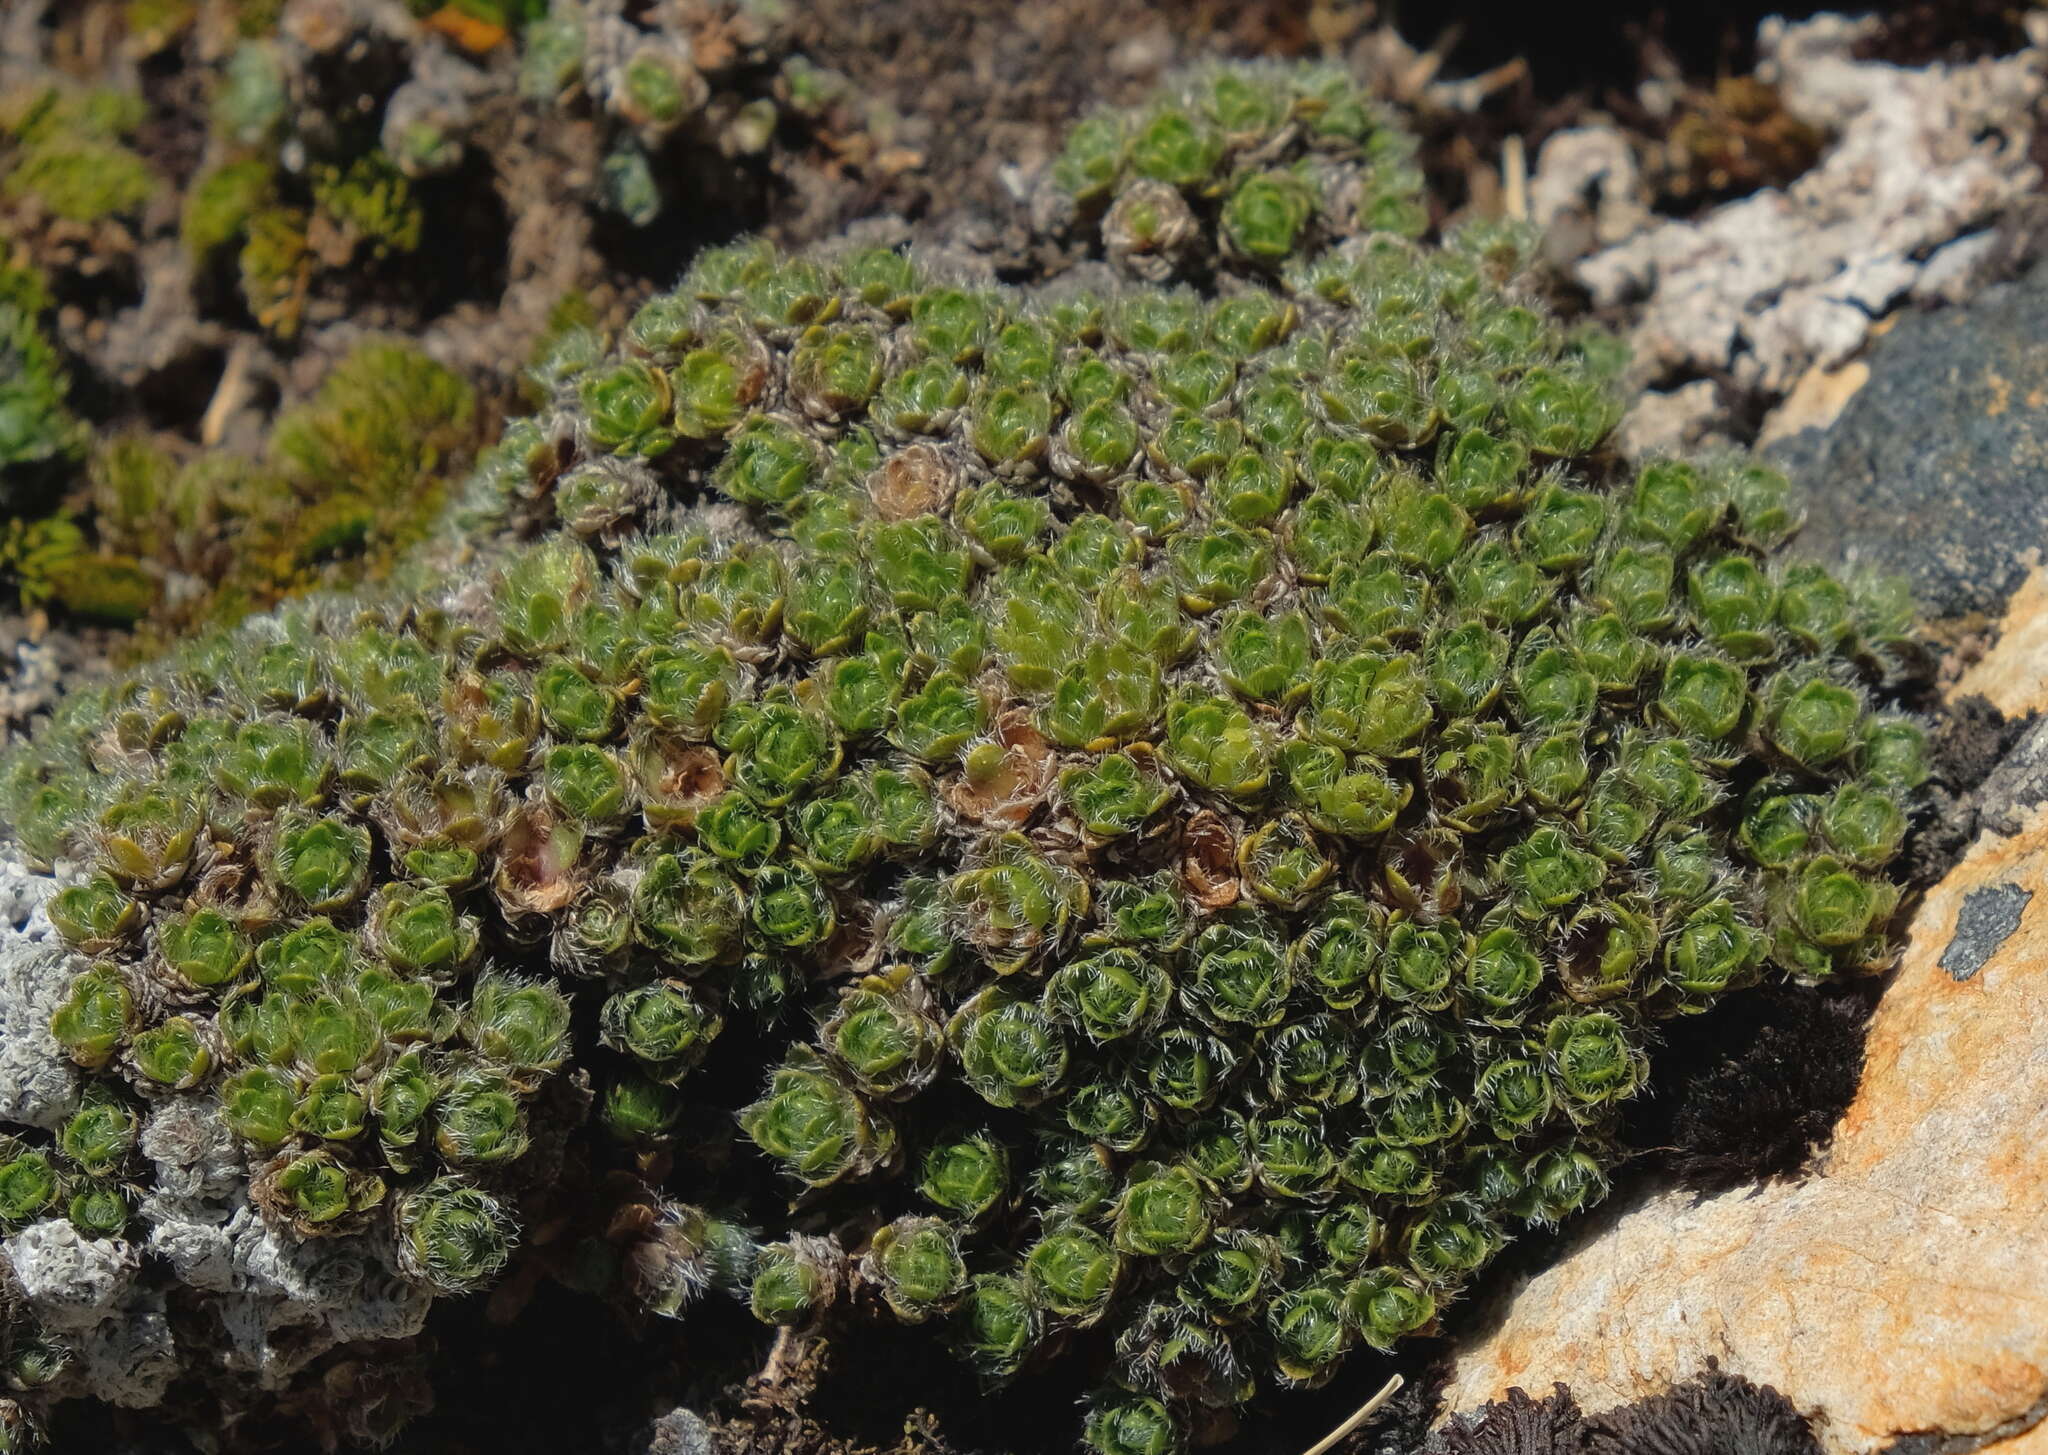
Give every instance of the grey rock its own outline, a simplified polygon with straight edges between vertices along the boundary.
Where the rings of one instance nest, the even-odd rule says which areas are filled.
[[[1597,244],[1611,247],[1653,221],[1648,193],[1628,135],[1618,126],[1599,124],[1565,129],[1551,136],[1541,147],[1529,189],[1531,221],[1548,230],[1575,214],[1586,216]]]
[[[717,1455],[718,1443],[704,1420],[687,1407],[679,1407],[653,1421],[634,1455]]]
[[[1977,973],[2003,943],[2017,930],[2022,913],[2033,896],[2033,891],[2009,882],[1972,890],[1963,901],[1952,940],[1942,954],[1938,966],[1960,983]]]
[[[47,1218],[30,1224],[1,1244],[26,1302],[45,1326],[58,1331],[86,1330],[113,1314],[133,1285],[139,1269],[139,1251],[125,1240],[85,1238],[64,1218]]]
[[[0,853],[0,1119],[55,1131],[78,1106],[83,1078],[50,1032],[51,1017],[86,962],[71,953],[51,926],[44,908],[57,887],[56,879],[33,873],[12,849]]]
[[[1761,400],[1783,396],[1812,366],[1831,370],[1856,354],[1885,310],[1907,294],[1947,296],[1966,288],[1983,256],[1967,252],[1932,263],[1948,245],[1998,225],[2038,189],[2041,176],[2030,151],[2048,56],[2034,47],[1986,61],[1906,69],[1859,56],[1877,21],[1825,14],[1802,22],[1768,18],[1758,30],[1759,73],[1777,85],[1786,110],[1835,134],[1819,164],[1784,188],[1765,188],[1694,218],[1657,220],[1579,263],[1575,274],[1599,306],[1639,305],[1631,336],[1638,384],[1724,376]],[[1569,187],[1571,153],[1546,147],[1542,160],[1556,172],[1542,192]]]
[[[1808,518],[1798,549],[1839,565],[1905,574],[1926,613],[1936,618],[1998,612],[2048,544],[2048,355],[2038,343],[2048,332],[2048,267],[2038,267],[2022,280],[1988,289],[1966,308],[1909,315],[1871,351],[1869,378],[1827,430],[1805,430],[1772,446],[1767,455],[1806,486]]]
[[[161,1403],[181,1366],[161,1293],[146,1290],[128,1299],[119,1312],[69,1339],[77,1363],[67,1373],[84,1393],[114,1405],[132,1409],[151,1408]]]
[[[2048,724],[2036,724],[1999,760],[1978,789],[1978,814],[1981,825],[2007,837],[2019,833],[2028,810],[2048,800]]]

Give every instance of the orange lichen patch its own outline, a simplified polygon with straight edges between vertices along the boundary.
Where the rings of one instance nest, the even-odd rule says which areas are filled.
[[[1855,360],[1836,368],[1812,367],[1800,378],[1786,398],[1767,418],[1759,434],[1757,445],[1761,448],[1807,429],[1828,427],[1836,420],[1851,398],[1868,382],[1871,370],[1865,361]]]
[[[501,26],[465,12],[456,5],[447,5],[428,16],[423,23],[428,28],[448,38],[472,54],[484,54],[509,40],[508,32]]]
[[[925,155],[921,152],[910,147],[896,146],[882,149],[874,159],[875,168],[885,175],[892,176],[920,169],[925,165]]]
[[[2048,568],[2037,568],[2024,579],[2009,603],[1996,644],[1961,675],[1949,693],[1951,699],[1977,693],[1989,699],[2006,717],[2024,716],[2027,712],[2048,710],[2048,674],[2041,667],[2048,659]]]
[[[1800,1410],[1825,1412],[1817,1434],[1833,1455],[1867,1455],[1909,1431],[1991,1436],[2023,1423],[2048,1395],[2048,1091],[2041,1027],[2048,1023],[2048,809],[2041,810],[2012,839],[1986,836],[1920,906],[1900,967],[1871,1024],[1863,1084],[1816,1176],[1701,1200],[1686,1192],[1661,1195],[1586,1233],[1562,1261],[1515,1292],[1492,1334],[1462,1355],[1445,1404],[1454,1411],[1563,1378],[1589,1411],[1628,1402],[1697,1372],[1712,1355],[1726,1370],[1780,1389]],[[2033,894],[2013,927],[1962,980],[1942,966],[1968,895],[2009,884]],[[2048,1441],[2037,1435],[1988,1447],[2014,1455],[2042,1455]]]

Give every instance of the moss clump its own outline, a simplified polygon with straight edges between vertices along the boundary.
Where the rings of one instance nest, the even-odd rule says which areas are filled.
[[[871,249],[789,257],[756,243],[712,251],[637,316],[617,352],[558,350],[538,374],[549,401],[492,449],[407,601],[293,610],[191,646],[150,674],[73,701],[7,773],[7,815],[32,859],[76,861],[50,919],[88,957],[57,1035],[116,1099],[168,1074],[220,1092],[269,1218],[308,1237],[384,1226],[403,1277],[451,1295],[502,1270],[523,1206],[548,1196],[579,1103],[552,1090],[572,1066],[597,1089],[589,1153],[635,1211],[569,1234],[578,1284],[672,1316],[715,1287],[779,1324],[890,1314],[941,1331],[990,1380],[1057,1358],[1067,1331],[1104,1328],[1115,1362],[1085,1432],[1106,1453],[1169,1450],[1200,1411],[1331,1378],[1348,1352],[1425,1331],[1520,1226],[1560,1221],[1604,1195],[1621,1107],[1643,1087],[1655,1025],[1772,973],[1819,980],[1884,964],[1898,891],[1885,874],[1925,767],[1918,728],[1878,704],[1907,605],[1776,556],[1799,519],[1784,478],[1742,461],[1624,468],[1603,446],[1617,414],[1605,349],[1567,334],[1518,288],[1526,239],[1480,226],[1429,249],[1387,230],[1220,287],[1006,292]],[[806,1200],[796,1219],[750,1153],[676,1159],[673,1193],[639,1184],[718,1105]],[[732,1025],[770,1062],[708,1074]],[[479,540],[540,537],[475,568]]]
[[[138,212],[155,187],[145,162],[124,143],[142,120],[141,98],[114,90],[71,91],[47,88],[17,103],[0,120],[0,131],[12,146],[0,179],[0,193],[14,200],[32,199],[57,219],[84,225]]]
[[[583,189],[564,205],[621,215],[636,225],[650,224],[679,192],[731,195],[751,159],[770,149],[783,119],[830,120],[837,138],[859,129],[839,102],[796,87],[785,106],[776,64],[790,44],[790,16],[780,7],[724,0],[697,0],[630,18],[577,0],[476,0],[412,8],[424,24],[410,33],[373,9],[328,17],[341,31],[308,40],[253,4],[239,7],[237,45],[202,44],[186,10],[165,0],[130,12],[145,44],[183,43],[210,78],[214,141],[184,200],[182,238],[195,264],[280,339],[297,335],[309,307],[413,259],[435,270],[474,247],[473,239],[434,235],[467,207],[444,206],[436,217],[425,204],[435,191],[447,198],[474,178],[421,190],[427,179],[448,179],[510,139],[511,109],[487,102],[481,75],[448,54],[449,45],[517,64],[495,84],[516,87],[531,128],[597,128],[605,152],[600,166],[564,180]]]
[[[373,259],[414,252],[420,244],[423,213],[407,178],[382,151],[374,151],[343,166],[328,165],[315,170],[312,187],[316,207],[342,230],[349,251],[363,250]]]
[[[202,454],[180,463],[142,440],[114,441],[97,453],[93,468],[95,526],[104,545],[206,581],[214,590],[183,604],[164,626],[223,624],[315,586],[332,587],[382,579],[397,558],[424,537],[443,509],[446,471],[473,445],[476,426],[473,392],[462,378],[403,342],[375,339],[359,344],[338,362],[311,397],[277,417],[261,461]]]
[[[184,196],[179,234],[189,256],[200,270],[230,272],[243,303],[261,326],[284,339],[296,335],[317,282],[334,284],[414,255],[420,247],[425,211],[410,178],[362,125],[321,88],[340,84],[340,77],[301,73],[309,58],[272,38],[251,38],[235,49],[214,79],[213,108],[216,137],[209,159]],[[287,149],[302,155],[294,166],[281,161]]]
[[[270,461],[301,499],[329,498],[347,490],[359,494],[377,517],[380,547],[391,550],[409,541],[439,507],[430,483],[443,474],[451,457],[469,442],[475,424],[473,394],[459,376],[405,343],[374,340],[357,346],[333,369],[310,400],[280,416],[269,442]]]
[[[132,557],[97,549],[75,521],[62,515],[9,522],[0,543],[0,569],[9,578],[24,607],[53,606],[83,620],[130,626],[146,615],[158,600],[158,584]]]
[[[256,218],[274,199],[276,183],[271,167],[259,158],[245,158],[216,166],[199,175],[185,198],[181,216],[181,240],[190,257],[201,261],[250,232]]]
[[[0,558],[25,603],[55,605],[75,615],[123,624],[148,623],[144,641],[155,643],[200,626],[221,626],[311,588],[380,581],[404,552],[423,539],[444,509],[445,475],[475,443],[474,395],[465,381],[407,344],[373,338],[340,359],[310,398],[279,415],[261,460],[221,454],[180,455],[142,436],[113,437],[93,452],[87,467],[89,490],[77,513],[12,523]]]
[[[52,465],[73,459],[84,449],[85,431],[68,406],[69,380],[57,353],[40,325],[51,304],[41,280],[33,271],[0,258],[0,487],[12,507],[20,508],[12,497],[27,477]]]

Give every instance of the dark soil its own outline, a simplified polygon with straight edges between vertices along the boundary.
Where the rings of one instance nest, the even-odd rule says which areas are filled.
[[[1978,790],[1991,772],[2034,723],[2035,715],[2008,720],[1987,699],[1974,695],[1939,704],[1933,715],[1931,747],[1937,772],[1906,842],[1903,861],[1910,885],[1919,890],[1937,883],[1976,838],[1982,818]]]

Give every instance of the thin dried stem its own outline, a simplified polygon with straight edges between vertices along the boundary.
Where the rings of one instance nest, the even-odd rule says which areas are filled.
[[[1323,1455],[1344,1438],[1356,1430],[1373,1414],[1387,1403],[1405,1384],[1403,1377],[1397,1374],[1391,1377],[1382,1388],[1334,1430],[1306,1451],[1303,1455]]]

